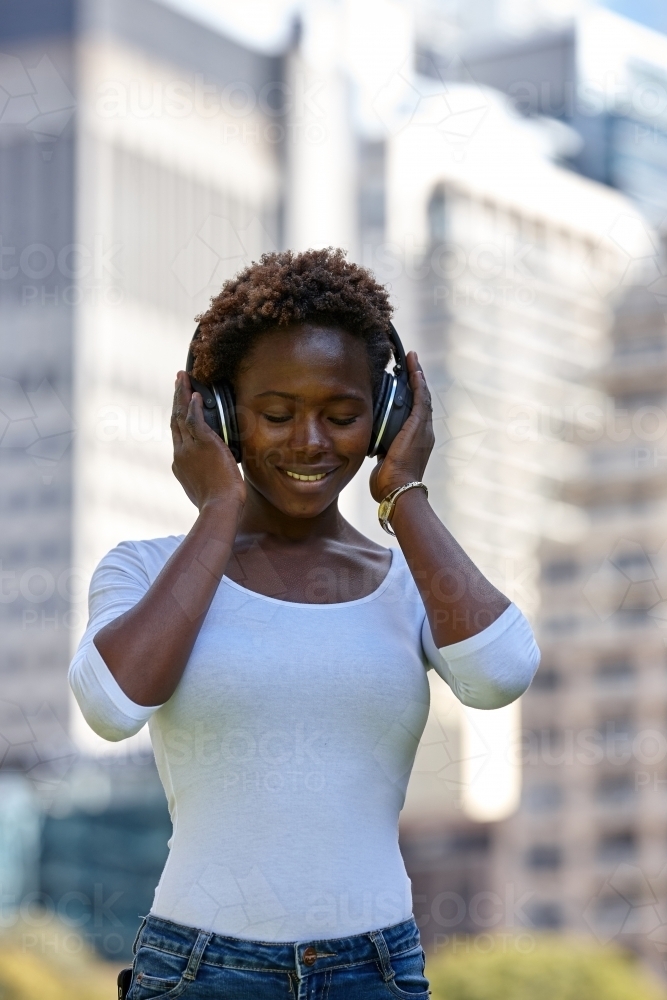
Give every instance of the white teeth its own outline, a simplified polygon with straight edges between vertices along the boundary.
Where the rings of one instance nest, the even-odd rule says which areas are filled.
[[[315,475],[302,475],[288,470],[284,470],[287,475],[298,480],[305,481],[319,481],[325,477],[326,473]]]

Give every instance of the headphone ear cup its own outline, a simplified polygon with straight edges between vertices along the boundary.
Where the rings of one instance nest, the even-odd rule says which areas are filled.
[[[190,373],[189,375],[192,392],[199,392],[202,397],[204,418],[207,425],[219,435],[222,436],[222,432],[219,413],[214,393],[210,387],[198,381]]]
[[[387,376],[390,380],[389,395],[379,420],[376,435],[376,428],[374,423],[374,435],[375,447],[369,454],[382,456],[386,455],[391,444],[403,426],[411,411],[413,400],[413,393],[409,386],[409,376],[404,370],[397,377]],[[392,400],[391,393],[394,382],[396,386]],[[381,437],[377,442],[377,436],[381,431]],[[384,422],[384,430],[382,430],[382,422]]]
[[[390,373],[384,371],[380,391],[376,400],[373,413],[373,424],[371,438],[369,446],[368,455],[372,457],[378,453],[378,439],[382,431],[386,413],[391,397],[395,379]]]
[[[225,424],[226,433],[220,433],[228,445],[236,461],[241,462],[240,437],[233,390],[231,384],[224,379],[215,385]]]

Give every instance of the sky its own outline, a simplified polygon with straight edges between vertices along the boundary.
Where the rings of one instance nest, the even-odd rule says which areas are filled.
[[[299,5],[298,0],[210,0],[160,0],[164,4],[199,19],[210,26],[231,34],[240,42],[267,52],[279,52],[285,45],[289,37],[293,13]]]
[[[267,52],[280,52],[288,41],[295,12],[301,5],[300,0],[245,0],[241,3],[236,0],[160,0],[166,5],[198,18],[209,25],[233,36],[240,42]],[[601,5],[638,22],[660,31],[667,32],[667,0],[602,0]],[[570,9],[573,5],[570,0],[564,1],[564,8]],[[560,6],[552,0],[550,6],[556,9]]]
[[[667,32],[667,0],[607,0],[604,4],[607,8],[650,27],[663,32]]]

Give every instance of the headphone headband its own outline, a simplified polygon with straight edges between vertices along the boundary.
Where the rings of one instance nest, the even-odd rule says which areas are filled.
[[[389,323],[389,339],[394,349],[394,353],[397,364],[401,366],[401,371],[407,373],[407,361],[405,351],[399,336],[391,320]],[[393,373],[398,374],[395,369]]]

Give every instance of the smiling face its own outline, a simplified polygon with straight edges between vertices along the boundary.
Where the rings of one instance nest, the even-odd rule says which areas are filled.
[[[244,361],[235,383],[236,402],[242,442],[243,468],[246,481],[277,509],[288,516],[304,518],[317,516],[329,506],[360,468],[368,449],[371,435],[373,406],[368,356],[364,342],[341,330],[314,324],[305,324],[261,335]]]

